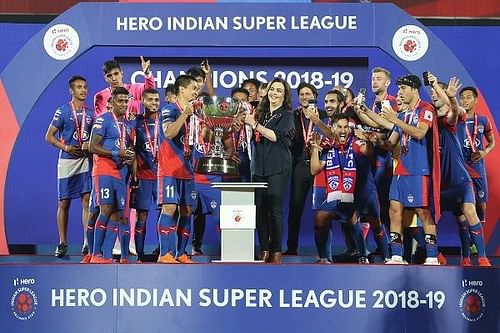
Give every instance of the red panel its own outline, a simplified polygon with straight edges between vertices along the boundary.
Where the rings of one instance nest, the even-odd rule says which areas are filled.
[[[16,119],[10,102],[3,85],[3,81],[0,81],[0,106],[4,120],[0,122],[0,255],[8,255],[8,248],[6,239],[4,215],[4,206],[5,184],[7,177],[7,171],[12,150],[17,136],[19,132],[19,126]]]
[[[474,18],[481,17],[493,17],[497,18],[500,14],[500,1],[496,0],[482,0],[478,1],[462,0],[395,0],[391,1],[385,0],[372,0],[371,3],[393,3],[413,16],[418,17],[447,17],[451,18],[460,17],[470,17]],[[312,2],[319,3],[359,3],[359,1],[353,0],[312,0]]]

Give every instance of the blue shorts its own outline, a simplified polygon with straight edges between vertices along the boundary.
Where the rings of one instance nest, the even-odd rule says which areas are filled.
[[[127,202],[127,189],[126,185],[125,180],[118,179],[111,176],[93,176],[95,206],[106,205],[110,205],[115,206],[119,210],[123,211]]]
[[[157,187],[158,196],[157,203],[158,205],[169,204],[174,204],[180,206],[193,206],[193,202],[196,197],[196,193],[194,187],[194,180],[190,179],[177,179],[173,177],[164,176],[166,177],[159,177],[158,180]]]
[[[90,172],[85,172],[66,178],[58,179],[58,200],[73,199],[80,198],[83,194],[91,192],[92,182]]]
[[[149,210],[152,203],[156,204],[158,196],[157,195],[157,181],[148,179],[139,179],[139,187],[131,191],[130,196],[130,207],[139,210]]]
[[[219,216],[219,209],[221,198],[221,191],[217,188],[213,188],[211,184],[203,184],[195,182],[195,191],[197,196],[197,200],[194,200],[193,211],[195,211],[199,208],[201,208],[201,212],[204,214],[210,214],[213,216]],[[199,204],[201,207],[198,207]]]
[[[313,210],[315,213],[319,211],[323,211],[331,213],[335,215],[334,219],[339,220],[344,223],[350,221],[355,209],[354,204],[350,203],[342,203],[337,200],[329,202],[326,200],[327,196],[326,188],[322,187],[313,187]]]
[[[440,198],[440,202],[441,210],[444,211],[461,211],[461,204],[466,203],[470,203],[475,204],[475,196],[473,188],[472,182],[465,182],[460,184],[450,187],[441,190]]]
[[[473,183],[474,187],[476,202],[483,203],[487,202],[488,200],[488,188],[486,176],[482,176],[484,177],[476,178],[472,178]]]
[[[354,202],[355,204],[355,208],[358,213],[358,215],[361,219],[369,217],[374,218],[380,219],[380,204],[378,198],[377,191],[369,193],[363,193],[355,194],[355,198]]]
[[[395,175],[392,179],[389,196],[389,200],[399,201],[405,207],[429,207],[430,187],[430,176],[411,176]]]

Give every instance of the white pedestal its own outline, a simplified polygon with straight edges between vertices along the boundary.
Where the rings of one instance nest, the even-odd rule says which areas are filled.
[[[221,239],[221,259],[214,262],[233,262],[255,262],[255,255],[254,251],[255,247],[255,218],[256,212],[254,198],[254,192],[255,188],[263,188],[267,187],[267,183],[250,183],[213,183],[212,186],[221,189],[220,219]]]

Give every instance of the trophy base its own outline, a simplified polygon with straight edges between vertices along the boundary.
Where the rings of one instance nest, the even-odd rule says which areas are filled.
[[[199,173],[205,174],[228,175],[239,175],[239,168],[238,163],[233,160],[230,160],[218,157],[203,157],[198,160],[196,171]]]

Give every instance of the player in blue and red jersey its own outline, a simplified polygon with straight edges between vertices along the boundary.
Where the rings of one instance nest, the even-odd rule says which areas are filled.
[[[136,173],[135,177],[138,182],[138,187],[131,192],[131,207],[137,210],[137,221],[135,225],[135,246],[139,262],[144,262],[144,243],[146,232],[146,226],[149,210],[153,201],[156,205],[157,199],[157,154],[159,146],[158,140],[161,127],[159,120],[160,97],[158,91],[154,89],[145,89],[142,94],[142,102],[144,109],[137,117],[135,122],[134,137],[134,148],[136,155]]]
[[[397,80],[399,89],[398,94],[404,103],[408,104],[411,109],[404,114],[404,119],[400,119],[396,113],[390,108],[383,108],[382,113],[384,118],[395,125],[394,130],[388,140],[383,142],[383,147],[393,149],[399,142],[401,149],[397,159],[389,195],[390,203],[391,239],[392,259],[386,263],[393,264],[403,264],[402,234],[403,228],[402,224],[404,208],[414,208],[418,216],[422,221],[425,233],[427,258],[425,263],[439,265],[437,258],[436,224],[431,213],[431,207],[434,208],[436,221],[440,216],[439,200],[440,170],[439,166],[438,139],[435,111],[431,105],[422,101],[419,95],[419,89],[421,85],[420,79],[414,75],[407,75]],[[431,204],[431,193],[433,199]]]
[[[453,77],[448,85],[438,82],[435,76],[429,73],[429,81],[432,85],[432,97],[438,111],[440,135],[441,159],[441,205],[442,209],[454,211],[458,217],[462,254],[462,265],[471,266],[470,256],[471,237],[478,251],[478,261],[480,266],[492,266],[486,258],[482,225],[476,211],[473,184],[468,172],[457,133],[457,122],[460,116],[459,106],[455,96],[459,87],[459,80]]]
[[[484,223],[486,215],[486,207],[488,199],[488,185],[484,157],[495,148],[495,134],[490,119],[486,116],[477,114],[475,109],[478,99],[478,93],[475,87],[465,87],[460,90],[460,105],[465,109],[466,113],[458,122],[458,135],[464,157],[465,158],[466,166],[473,181],[476,199],[476,207],[479,218]],[[483,145],[486,139],[487,145]]]
[[[181,263],[194,263],[185,253],[185,247],[189,238],[190,220],[192,213],[193,198],[194,192],[192,158],[192,135],[193,126],[189,123],[194,111],[192,101],[196,98],[198,91],[198,85],[195,78],[189,75],[181,75],[176,79],[174,86],[177,99],[175,104],[168,104],[162,109],[160,118],[162,127],[159,133],[158,174],[158,203],[161,207],[161,214],[158,221],[158,230],[160,245],[160,255],[157,262],[170,264]],[[179,208],[179,216],[177,221],[174,220],[174,214]],[[178,243],[176,247],[176,237]]]
[[[95,201],[95,205],[99,207],[100,212],[95,225],[95,235],[91,263],[112,263],[112,249],[119,232],[122,244],[128,244],[130,233],[128,221],[122,218],[127,196],[127,186],[126,182],[128,166],[133,164],[135,153],[129,148],[130,142],[131,126],[126,121],[125,116],[128,106],[128,97],[129,93],[123,86],[113,89],[112,98],[113,111],[104,113],[95,121],[92,131],[89,147],[90,152],[95,154],[94,164],[92,172]],[[120,261],[124,263],[128,262],[128,251],[122,251],[122,257]]]
[[[362,228],[358,220],[352,218],[355,210],[355,202],[357,179],[365,182],[366,172],[358,175],[358,162],[361,155],[370,155],[372,151],[372,144],[356,139],[350,132],[348,116],[344,114],[333,115],[332,128],[335,138],[331,147],[321,149],[321,138],[318,133],[314,134],[311,143],[311,162],[310,169],[312,174],[317,175],[324,171],[325,189],[321,194],[321,189],[315,188],[313,207],[315,211],[315,239],[319,257],[319,263],[329,263],[328,241],[329,237],[331,220],[335,218],[344,223],[352,223],[354,240],[361,255],[359,262],[363,264],[369,263],[368,258],[368,253],[362,233]],[[365,188],[360,186],[359,188],[362,192]],[[323,150],[320,158],[319,153]]]
[[[94,111],[84,106],[88,91],[86,79],[81,76],[72,76],[69,81],[69,87],[72,98],[70,102],[57,109],[45,137],[46,141],[60,150],[58,162],[58,197],[59,201],[57,213],[57,224],[59,236],[59,243],[55,251],[55,256],[64,257],[68,248],[67,239],[68,213],[72,199],[80,198],[82,203],[82,222],[84,229],[84,250],[87,245],[87,238],[85,232],[88,215],[89,195],[91,188],[90,163],[88,155],[88,142],[94,118]]]

